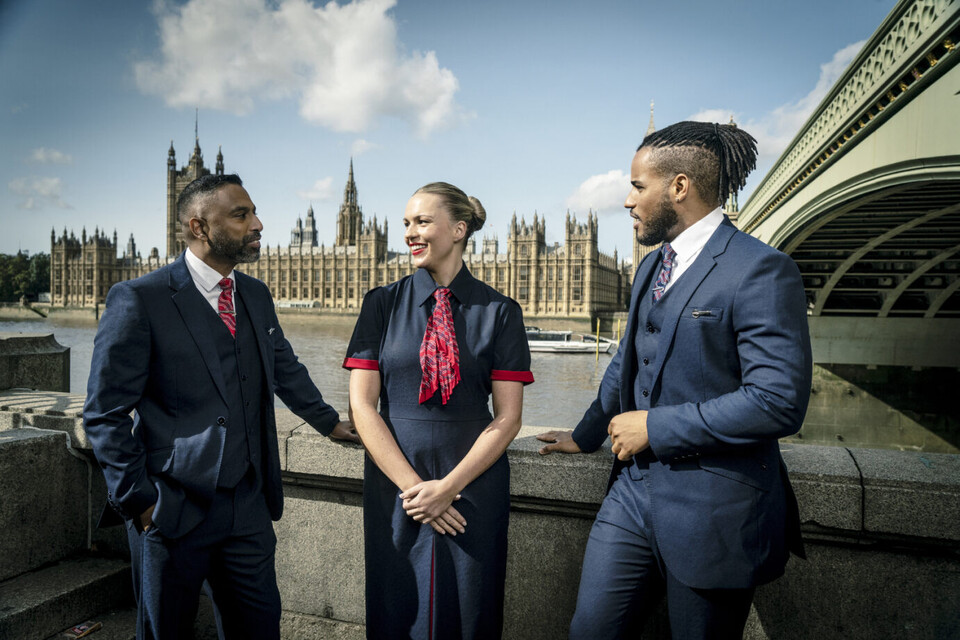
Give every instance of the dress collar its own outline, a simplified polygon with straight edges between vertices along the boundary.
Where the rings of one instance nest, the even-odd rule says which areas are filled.
[[[469,271],[466,265],[462,263],[461,268],[448,287],[455,298],[462,304],[469,299],[471,293],[476,286],[477,281]],[[421,306],[430,299],[434,291],[438,286],[426,269],[420,268],[413,274],[413,282],[415,299]]]

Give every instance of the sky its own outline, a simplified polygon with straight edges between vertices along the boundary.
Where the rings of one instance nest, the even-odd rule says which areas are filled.
[[[629,188],[629,163],[649,124],[651,100],[658,128],[680,120],[735,121],[758,139],[759,163],[740,198],[741,205],[895,4],[892,0],[725,0],[591,0],[359,0],[321,4],[304,0],[97,0],[1,0],[0,21],[0,253],[50,252],[50,230],[118,232],[121,253],[132,233],[142,255],[165,244],[167,151],[173,142],[179,167],[188,162],[197,129],[205,164],[211,168],[221,147],[226,171],[240,174],[259,212],[268,246],[288,246],[292,226],[313,205],[321,243],[332,244],[351,157],[363,216],[389,221],[389,248],[403,251],[401,222],[406,201],[420,185],[439,180],[451,182],[482,201],[489,219],[477,236],[497,237],[504,252],[511,218],[545,217],[547,242],[562,242],[567,211],[583,222],[591,209],[599,216],[599,249],[630,259],[633,231],[622,205]]]

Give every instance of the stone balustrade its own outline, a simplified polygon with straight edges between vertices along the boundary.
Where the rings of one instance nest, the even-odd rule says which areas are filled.
[[[746,638],[877,637],[941,638],[960,635],[960,553],[960,455],[785,444],[782,448],[800,504],[808,560],[791,559],[783,579],[758,589],[748,625]],[[275,525],[278,538],[277,571],[284,608],[284,638],[362,638],[364,613],[361,497],[363,453],[358,446],[329,441],[287,411],[280,411],[278,424],[286,497],[285,516]],[[611,456],[608,448],[590,455],[540,457],[535,435],[544,428],[525,427],[510,448],[512,506],[505,611],[505,638],[564,638],[574,604],[584,544],[605,487]],[[34,428],[67,433],[73,447],[91,457],[79,417],[83,399],[80,395],[17,389],[0,392],[0,431]],[[120,530],[94,529],[105,491],[98,472],[93,474],[84,511],[88,513],[88,538],[99,548],[124,553],[125,541]],[[650,623],[651,637],[668,637],[663,614]],[[51,533],[43,528],[18,532],[18,537],[43,540]],[[51,481],[41,489],[55,496],[65,488]]]
[[[757,590],[745,638],[890,638],[935,639],[960,636],[960,455],[782,443],[781,447],[799,502],[808,560],[791,559],[784,577]],[[284,607],[283,634],[286,638],[362,638],[364,616],[362,502],[363,451],[359,446],[327,440],[287,410],[278,411],[278,433],[286,499],[284,517],[276,523],[278,580]],[[31,567],[86,548],[119,555],[127,553],[123,528],[96,529],[106,489],[81,426],[82,395],[29,389],[19,380],[0,388],[0,527],[6,532],[0,545],[0,597],[26,562]],[[504,636],[519,639],[563,639],[573,611],[584,545],[605,488],[612,457],[608,446],[595,454],[539,456],[535,435],[546,428],[526,426],[508,450],[512,477]],[[669,638],[664,610],[650,621],[647,637]],[[111,580],[121,574],[110,567]]]
[[[56,342],[53,334],[18,334],[2,332],[0,336],[0,389],[19,387],[57,391],[69,391],[70,369],[70,350]]]

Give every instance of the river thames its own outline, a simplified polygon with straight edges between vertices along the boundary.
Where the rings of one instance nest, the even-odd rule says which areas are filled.
[[[595,397],[601,378],[613,355],[601,354],[598,362],[593,354],[562,354],[532,353],[532,368],[536,383],[524,387],[523,424],[572,428]],[[341,367],[355,321],[355,317],[345,316],[284,315],[280,318],[283,329],[295,352],[307,368],[326,401],[347,417],[349,372]],[[97,323],[90,319],[57,318],[45,320],[0,321],[0,332],[53,333],[60,344],[71,349],[70,392],[85,393]]]
[[[801,433],[783,439],[784,444],[801,443],[953,453],[960,451],[960,423],[955,410],[943,400],[959,374],[940,370],[913,373],[916,379],[906,380],[905,387],[930,390],[921,400],[904,404],[904,394],[891,393],[889,385],[880,388],[860,387],[823,367],[815,366],[813,392]],[[612,355],[601,354],[598,362],[593,354],[562,354],[532,353],[532,370],[536,381],[524,390],[523,424],[573,429],[593,399]],[[356,320],[353,316],[282,313],[279,319],[287,337],[327,402],[347,417],[349,372],[340,367]],[[93,317],[56,314],[48,320],[0,320],[0,332],[53,333],[58,343],[71,348],[70,391],[85,394],[96,327]]]

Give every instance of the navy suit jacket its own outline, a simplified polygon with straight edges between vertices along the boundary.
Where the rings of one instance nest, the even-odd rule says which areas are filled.
[[[106,479],[110,509],[105,509],[102,526],[119,522],[117,514],[139,526],[139,515],[156,502],[153,521],[165,536],[176,539],[201,522],[215,493],[227,428],[236,420],[243,424],[243,408],[227,405],[224,375],[209,331],[212,308],[194,284],[182,254],[175,262],[134,280],[117,283],[110,289],[95,340],[83,418],[84,428]],[[263,490],[273,520],[281,517],[283,500],[274,404],[275,392],[289,408],[323,434],[329,434],[340,419],[337,412],[328,405],[293,352],[278,323],[270,293],[264,283],[236,271],[237,291],[251,320],[263,368],[264,387],[261,394]]]
[[[657,543],[666,566],[682,583],[695,588],[742,588],[768,582],[782,574],[790,549],[802,555],[796,502],[780,454],[777,439],[799,431],[810,395],[812,363],[804,289],[799,270],[789,257],[737,229],[725,218],[698,256],[658,304],[666,305],[647,418],[650,452],[638,455],[622,477],[647,483]],[[648,295],[659,265],[659,251],[644,258],[635,274],[626,333],[606,371],[598,395],[574,431],[573,438],[584,452],[598,449],[606,438],[609,421],[617,414],[639,409],[633,390],[638,368],[635,339],[645,320],[636,316],[641,296]],[[613,483],[626,463],[616,462],[610,478]]]

